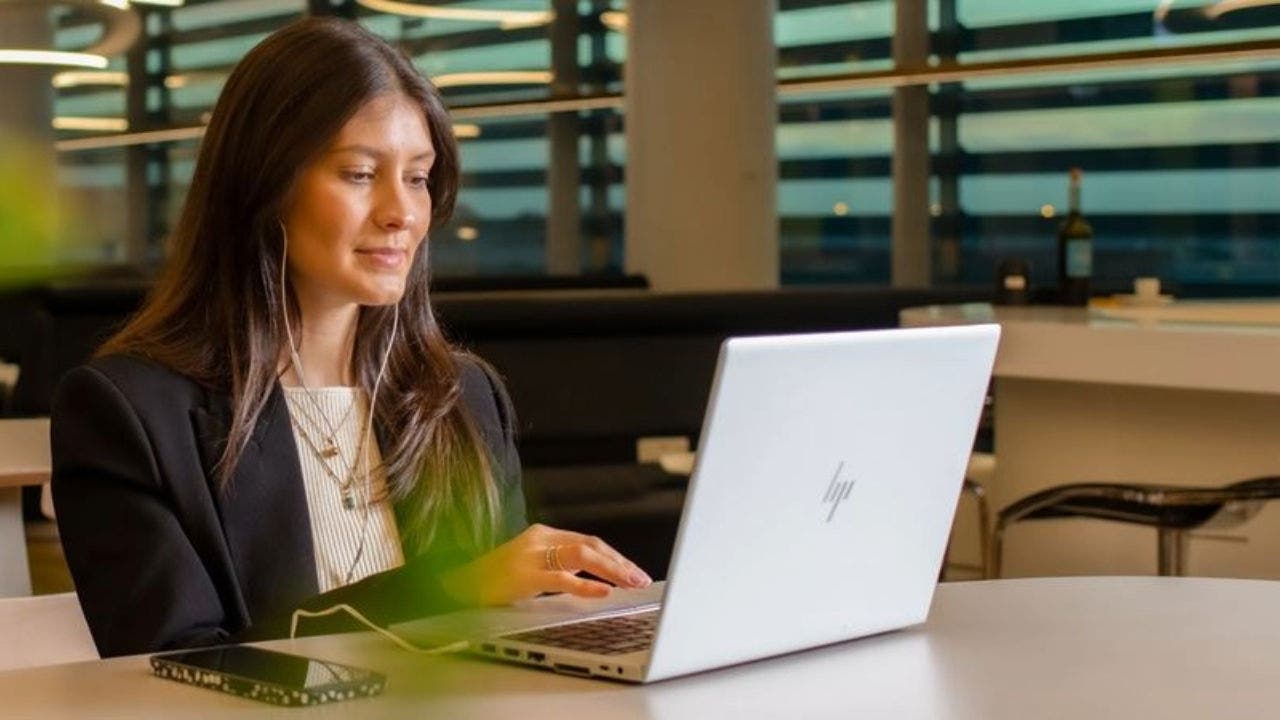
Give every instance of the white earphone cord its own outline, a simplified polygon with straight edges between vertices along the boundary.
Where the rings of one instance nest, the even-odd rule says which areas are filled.
[[[356,620],[401,648],[408,651],[428,655],[437,655],[453,653],[465,650],[470,646],[470,641],[462,640],[429,648],[421,648],[410,643],[389,630],[381,627],[371,621],[350,605],[342,603],[320,611],[311,611],[300,609],[295,610],[292,616],[289,639],[295,639],[300,618],[312,618],[328,616],[341,612],[345,612]]]
[[[365,479],[367,485],[371,468],[368,446],[378,393],[386,369],[390,354],[398,329],[398,302],[393,305],[393,324],[382,358],[371,396],[363,435],[364,441],[360,452],[364,455]],[[304,374],[288,316],[286,285],[288,242],[287,232],[281,221],[280,226],[282,234],[282,253],[280,279],[280,290],[283,320],[290,352],[291,364],[304,388],[309,387]],[[345,576],[345,581],[349,584],[354,576],[355,570],[364,554],[369,510],[366,495],[364,513],[362,519],[361,538],[354,557]]]
[[[291,619],[289,638],[295,639],[300,619],[322,617],[344,612],[356,620],[401,648],[411,652],[432,655],[458,652],[469,648],[469,642],[464,640],[430,648],[420,648],[405,640],[389,630],[374,623],[348,604],[342,603],[320,611],[295,610]],[[307,386],[288,316],[286,288],[285,284],[287,263],[287,233],[281,223],[283,246],[281,268],[281,299],[284,321],[292,365],[304,387]],[[391,333],[384,351],[370,401],[370,408],[366,419],[364,455],[366,470],[370,465],[368,451],[368,440],[381,381],[384,375],[392,346],[398,330],[398,302],[393,308],[393,321]],[[348,583],[365,550],[364,531],[361,541],[347,574]],[[367,527],[368,510],[366,506],[364,523]]]

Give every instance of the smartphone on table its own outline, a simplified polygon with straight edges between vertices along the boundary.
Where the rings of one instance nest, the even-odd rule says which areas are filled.
[[[160,677],[224,692],[254,700],[284,706],[308,706],[379,695],[385,687],[386,677],[374,671],[322,660],[242,645],[232,645],[154,655],[150,659],[153,671]]]

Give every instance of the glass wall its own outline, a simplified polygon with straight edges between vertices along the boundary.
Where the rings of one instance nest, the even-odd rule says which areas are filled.
[[[783,284],[886,283],[890,280],[891,248],[893,120],[891,91],[888,87],[831,94],[780,96],[777,139],[779,165],[778,196],[780,265]],[[874,72],[892,69],[893,0],[850,2],[785,2],[780,2],[774,28],[779,80],[807,79],[835,74]]]
[[[987,283],[1002,257],[1027,258],[1038,282],[1055,276],[1054,236],[1063,211],[1069,168],[1084,170],[1083,205],[1096,233],[1096,276],[1106,283],[1148,273],[1198,293],[1280,292],[1280,53],[1252,59],[1136,59],[1133,54],[1199,50],[1280,41],[1280,3],[1209,0],[928,0],[929,69],[959,68],[957,78],[929,83],[932,174],[929,202],[936,283]],[[547,235],[555,189],[549,185],[554,147],[576,152],[580,273],[622,273],[626,146],[621,101],[626,19],[624,0],[578,0],[573,24],[550,22],[553,0],[469,0],[428,4],[456,11],[510,10],[505,20],[391,14],[345,0],[325,8],[354,18],[407,51],[422,70],[436,79],[456,115],[465,173],[457,218],[432,239],[439,275],[534,275],[549,272]],[[888,283],[892,256],[894,89],[911,73],[893,67],[894,0],[777,0],[779,250],[784,284]],[[234,63],[264,35],[307,12],[307,0],[190,0],[182,7],[137,6],[146,16],[146,44],[137,59],[113,58],[108,74],[62,79],[56,90],[61,140],[201,125]],[[60,183],[96,220],[78,261],[155,264],[188,184],[199,139],[60,152]],[[571,112],[568,125],[538,107],[495,114],[484,109],[565,97],[615,99],[601,108]],[[82,48],[99,30],[70,12],[59,19],[58,47]],[[788,84],[821,78],[846,78],[848,89],[818,92],[788,92]],[[1069,58],[1107,58],[1107,67],[1066,72],[1050,65]],[[553,85],[557,59],[567,54],[576,76],[566,87]],[[1011,69],[993,76],[965,76],[964,70],[998,63]],[[141,200],[125,188],[145,185]]]
[[[452,11],[480,11],[464,18],[388,14],[351,2],[337,4],[332,12],[352,17],[408,53],[418,67],[436,82],[450,107],[462,115],[471,107],[545,100],[563,94],[571,96],[620,92],[624,26],[614,16],[626,17],[606,0],[579,1],[575,29],[556,35],[548,0],[502,2],[507,17],[490,19],[483,14],[496,6],[484,0],[431,4]],[[204,124],[233,65],[269,33],[306,13],[306,0],[207,0],[173,8],[137,6],[146,16],[145,76],[127,73],[126,58],[113,58],[110,76],[89,77],[57,88],[56,114],[87,120],[59,131],[61,140]],[[454,221],[433,236],[433,258],[438,276],[533,275],[547,272],[546,239],[549,209],[548,170],[552,140],[547,113],[522,113],[512,116],[458,121],[454,128],[462,150],[463,186]],[[163,240],[176,217],[192,175],[198,139],[60,152],[60,183],[94,209],[99,221],[83,254],[93,262],[157,264],[161,259]],[[620,111],[603,109],[576,112],[576,136],[557,140],[574,146],[580,162],[581,272],[622,273],[622,128]],[[567,42],[578,73],[572,88],[552,88],[553,40]],[[82,47],[98,29],[73,15],[65,17],[57,34],[60,47]],[[131,167],[146,178],[147,215],[130,219],[127,197]],[[145,109],[128,107],[129,83],[145,83]],[[94,122],[119,124],[88,128]]]
[[[1156,275],[1186,292],[1224,294],[1275,293],[1280,283],[1280,60],[1143,60],[1122,55],[1280,39],[1280,4],[1176,0],[1077,0],[1062,3],[998,0],[929,0],[930,69],[975,67],[992,63],[1020,64],[997,76],[929,84],[931,115],[928,137],[933,175],[928,206],[933,229],[935,283],[990,283],[998,260],[1011,256],[1031,261],[1034,281],[1049,284],[1056,276],[1055,236],[1067,198],[1067,174],[1073,166],[1084,170],[1083,207],[1095,230],[1095,276],[1102,286],[1122,284],[1137,275]],[[890,281],[893,131],[891,78],[885,77],[882,90],[779,97],[779,202],[783,280],[794,283],[885,283]],[[838,75],[855,80],[892,70],[893,0],[843,1],[780,0],[776,31],[780,81]],[[1027,66],[1071,57],[1119,60],[1107,69],[1065,72]]]
[[[1280,280],[1280,61],[1174,61],[1124,68],[972,80],[933,89],[933,104],[952,151],[935,162],[939,183],[954,186],[959,206],[948,209],[941,228],[959,234],[959,261],[947,270],[947,280],[986,282],[1002,256],[1030,259],[1034,278],[1046,283],[1056,276],[1054,236],[1066,203],[1068,171],[1075,166],[1085,171],[1081,204],[1095,231],[1095,279],[1117,287],[1140,275],[1154,275],[1187,293],[1242,294],[1277,291]],[[1259,3],[1229,12],[1230,3],[1085,0],[1068,4],[1014,3],[956,0],[939,35],[958,49],[961,62],[996,61],[1185,47],[1280,38],[1280,5]]]

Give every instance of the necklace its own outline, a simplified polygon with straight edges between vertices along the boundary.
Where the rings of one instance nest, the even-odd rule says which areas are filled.
[[[317,443],[305,429],[301,423],[294,423],[314,453],[319,457],[321,465],[327,475],[333,479],[338,486],[343,507],[347,510],[353,510],[356,505],[353,488],[358,463],[362,454],[367,454],[367,443],[372,421],[372,405],[369,409],[367,420],[358,441],[355,456],[348,462],[336,441],[338,430],[334,427],[327,414],[315,398],[302,369],[302,365],[290,338],[290,351],[293,370],[298,379],[305,398],[320,415],[329,431],[326,444]],[[326,461],[336,456],[346,471],[345,479],[337,475]],[[357,396],[348,407],[338,426],[343,427],[358,399]],[[318,426],[314,419],[304,410],[302,414],[314,425]]]
[[[366,481],[372,471],[368,456],[369,443],[379,390],[398,330],[399,302],[392,305],[392,324],[373,387],[357,452],[357,460],[363,455],[365,462]],[[311,393],[302,375],[301,363],[290,325],[287,295],[288,237],[284,223],[280,221],[282,247],[279,278],[280,302],[283,309],[283,323],[286,334],[291,363],[309,398]],[[364,501],[359,543],[345,575],[345,583],[349,585],[364,554],[368,530],[370,510],[368,498]],[[354,509],[355,503],[350,492],[350,486],[354,484],[355,460],[350,466],[346,485],[329,469],[322,451],[308,439],[308,443],[321,459],[321,464],[338,483],[342,493],[342,503],[347,510]]]
[[[322,446],[294,413],[290,413],[291,420],[306,444],[320,461],[321,470],[338,486],[342,505],[347,510],[354,510],[356,506],[356,491],[361,459],[365,460],[363,471],[365,482],[369,473],[367,450],[369,423],[365,424],[357,442],[357,449],[349,462],[336,441],[336,430],[327,440],[332,445],[332,452],[326,452],[327,448]],[[313,398],[310,390],[304,382],[302,386],[304,396],[312,401],[318,411],[325,417],[323,408]],[[345,477],[338,474],[327,461],[335,456],[339,459],[341,468],[345,469]],[[345,425],[345,421],[360,398],[357,394],[352,401],[340,427]],[[314,418],[307,417],[309,421],[316,425]],[[302,405],[298,403],[297,408],[302,411]],[[308,416],[304,409],[301,416]]]
[[[331,468],[314,438],[306,430],[291,411],[290,420],[306,444],[320,461],[319,463],[324,473],[339,487],[342,506],[346,511],[354,511],[359,503],[361,511],[359,537],[359,542],[342,578],[342,585],[350,584],[365,553],[370,517],[372,511],[369,493],[361,491],[361,485],[368,487],[371,475],[371,465],[368,452],[368,423],[361,434],[355,458],[349,467],[345,481]],[[360,476],[362,481],[357,484],[357,462],[364,460]],[[352,407],[361,400],[358,392],[352,401]],[[333,572],[340,572],[340,568],[334,568]],[[297,407],[301,409],[303,404],[299,403]],[[345,457],[339,456],[345,464]],[[356,494],[360,495],[358,504]],[[304,388],[304,394],[309,391]]]
[[[330,420],[328,414],[312,396],[304,381],[304,395],[323,420],[325,428],[315,420],[315,416],[301,406],[298,408],[324,441],[317,450],[317,454],[323,459],[331,459],[339,455],[340,451],[336,439],[338,434],[345,426],[355,406],[355,401],[348,405],[346,411],[335,426]]]

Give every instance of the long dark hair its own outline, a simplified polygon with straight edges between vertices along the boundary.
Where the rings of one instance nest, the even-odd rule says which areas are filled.
[[[459,174],[458,155],[449,118],[438,92],[399,51],[353,22],[331,18],[307,18],[286,26],[252,49],[233,70],[213,111],[182,212],[171,238],[171,255],[160,279],[140,311],[99,352],[145,356],[232,398],[233,418],[216,474],[224,490],[276,385],[284,335],[281,279],[282,205],[301,169],[318,155],[365,103],[380,95],[401,94],[422,109],[436,154],[428,184],[433,204],[431,230],[448,221],[454,207]],[[399,326],[382,383],[375,414],[390,495],[410,510],[406,538],[421,548],[446,524],[454,542],[480,550],[492,543],[497,514],[497,494],[492,465],[474,423],[460,401],[459,371],[454,351],[439,329],[428,296],[428,242],[416,254],[399,307]],[[391,328],[393,306],[361,307],[356,333],[353,362],[357,382],[368,391],[373,385]]]

